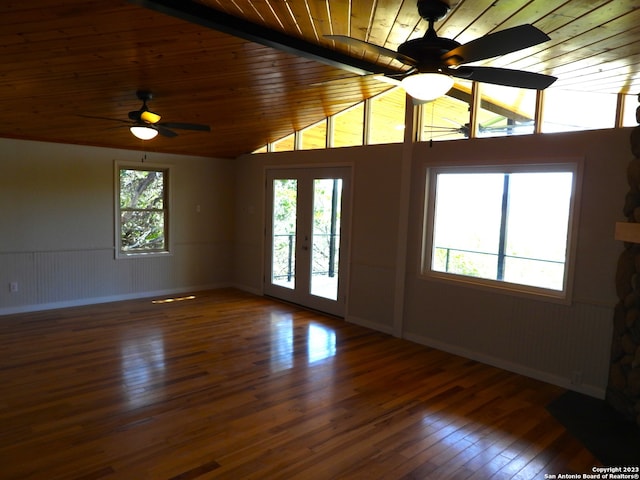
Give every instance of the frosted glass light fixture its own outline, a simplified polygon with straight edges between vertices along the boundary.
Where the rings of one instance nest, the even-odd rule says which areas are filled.
[[[142,140],[148,140],[152,139],[157,136],[158,132],[156,129],[145,126],[135,125],[130,127],[131,133],[136,137]]]
[[[454,83],[453,77],[440,73],[418,73],[403,78],[401,85],[408,94],[417,100],[428,101],[434,100],[444,95],[450,90]]]

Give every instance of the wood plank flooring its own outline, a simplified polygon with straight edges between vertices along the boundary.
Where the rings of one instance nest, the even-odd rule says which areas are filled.
[[[272,300],[229,289],[195,293],[195,298],[156,304],[149,299],[0,317],[0,479],[13,479],[313,479],[543,479],[545,473],[587,473],[597,462],[543,407],[562,392],[560,388]]]

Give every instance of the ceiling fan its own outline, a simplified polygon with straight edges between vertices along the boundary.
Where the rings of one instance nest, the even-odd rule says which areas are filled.
[[[155,137],[159,134],[166,137],[175,137],[179,134],[172,130],[177,129],[211,132],[211,129],[209,125],[191,123],[169,122],[160,122],[162,116],[149,110],[147,104],[153,97],[152,92],[140,90],[136,92],[137,98],[143,102],[139,110],[129,111],[128,116],[129,120],[125,120],[102,117],[85,116],[85,117],[116,121],[128,124],[130,130],[133,135],[142,140],[149,140]]]
[[[532,132],[534,127],[534,120],[521,121],[509,119],[503,116],[498,116],[486,122],[477,124],[477,131],[479,136],[487,135],[512,134],[519,131]],[[461,135],[465,138],[470,138],[471,126],[469,122],[462,124],[454,120],[447,118],[442,119],[456,126],[431,125],[426,127],[424,133],[429,135],[432,139],[454,135]],[[496,125],[505,122],[507,124]]]
[[[478,66],[467,66],[467,64],[510,53],[542,43],[550,39],[546,34],[532,25],[526,24],[489,34],[462,45],[453,39],[438,37],[433,24],[445,17],[451,8],[443,0],[418,0],[417,5],[420,16],[428,22],[428,29],[423,37],[409,40],[401,44],[396,51],[354,38],[341,35],[326,35],[325,38],[360,48],[396,60],[408,68],[396,74],[385,76],[384,80],[399,84],[416,100],[431,101],[445,94],[454,85],[453,77],[482,82],[514,87],[543,90],[554,82],[557,77],[518,70]]]

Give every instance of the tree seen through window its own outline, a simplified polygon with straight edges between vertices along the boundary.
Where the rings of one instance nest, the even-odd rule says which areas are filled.
[[[167,238],[167,218],[168,214],[167,195],[167,170],[153,169],[119,168],[119,217],[120,253],[138,253],[164,252],[168,251]]]

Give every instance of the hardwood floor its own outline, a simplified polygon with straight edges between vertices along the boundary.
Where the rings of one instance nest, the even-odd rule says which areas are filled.
[[[0,317],[0,478],[5,479],[316,479],[543,479],[545,473],[585,473],[598,463],[543,407],[563,389],[291,306],[231,289],[194,294],[195,298],[165,303],[142,300]]]

